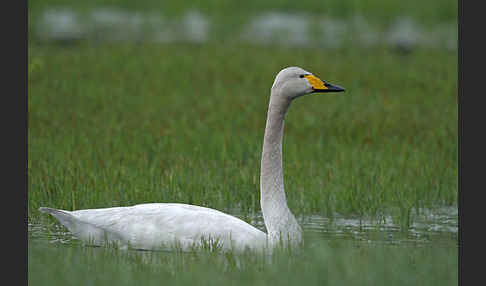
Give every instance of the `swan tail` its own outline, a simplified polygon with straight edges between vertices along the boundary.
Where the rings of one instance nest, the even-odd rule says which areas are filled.
[[[77,220],[74,216],[67,211],[51,208],[45,207],[40,207],[38,211],[52,215],[55,218],[63,225],[71,231],[72,231],[74,227]]]
[[[45,207],[40,207],[38,211],[52,215],[55,218],[64,226],[75,236],[93,245],[101,245],[111,240],[118,242],[122,242],[123,240],[116,232],[112,232],[100,226],[96,226],[95,224],[85,221],[77,217],[68,211]]]

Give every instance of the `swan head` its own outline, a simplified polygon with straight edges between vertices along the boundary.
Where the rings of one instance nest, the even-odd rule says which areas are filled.
[[[299,67],[288,67],[283,69],[278,73],[272,86],[272,93],[275,93],[282,97],[292,100],[301,96],[313,93],[338,92],[345,91],[341,86],[331,84],[323,80],[309,72]]]

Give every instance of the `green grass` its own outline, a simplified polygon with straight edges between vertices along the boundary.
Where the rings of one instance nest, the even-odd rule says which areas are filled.
[[[315,243],[304,247],[300,252],[290,255],[284,252],[278,252],[271,257],[255,255],[248,253],[242,255],[222,254],[207,251],[186,253],[178,252],[121,251],[114,248],[102,248],[84,247],[77,245],[49,244],[34,242],[30,243],[28,250],[29,285],[130,285],[138,284],[149,285],[234,285],[457,285],[458,274],[457,261],[457,248],[432,245],[425,247],[408,247],[370,244],[345,241]]]
[[[443,51],[418,50],[406,56],[383,49],[326,51],[315,49],[280,49],[248,46],[132,45],[82,45],[66,49],[53,46],[29,46],[28,151],[28,213],[31,220],[39,218],[38,206],[49,206],[68,210],[129,205],[147,202],[181,202],[246,213],[259,211],[259,174],[261,150],[270,88],[276,73],[285,66],[298,65],[330,82],[345,86],[346,93],[307,96],[296,100],[287,115],[283,148],[285,181],[289,206],[297,216],[315,213],[331,216],[335,213],[375,217],[392,213],[398,222],[408,222],[413,209],[455,204],[457,200],[458,169],[457,156],[457,54]]]

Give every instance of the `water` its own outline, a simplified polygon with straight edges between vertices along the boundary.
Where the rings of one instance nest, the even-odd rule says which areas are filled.
[[[319,215],[310,215],[298,218],[299,224],[303,227],[305,241],[310,243],[314,240],[352,240],[366,243],[416,245],[422,245],[443,243],[449,245],[458,241],[458,211],[456,206],[439,208],[435,210],[423,209],[413,216],[413,221],[407,229],[394,222],[392,216],[385,216],[378,220],[361,219],[354,217],[345,217],[336,214],[333,218],[324,217]],[[51,224],[28,223],[28,240],[43,241],[56,244],[77,244],[82,243],[61,225],[56,222]],[[265,227],[262,215],[258,213],[247,217],[232,213],[265,232]]]
[[[449,243],[458,240],[458,214],[457,207],[444,207],[432,212],[426,209],[420,211],[420,215],[414,216],[413,221],[408,228],[401,226],[393,221],[392,216],[384,216],[380,221],[355,218],[349,218],[337,216],[333,220],[319,216],[311,216],[304,219],[303,226],[307,233],[313,234],[329,240],[344,239],[353,240],[357,240],[369,243],[406,244],[420,244],[425,245],[428,243]]]
[[[85,247],[83,243],[52,219],[42,218],[40,223],[28,224],[28,274],[29,284],[42,285],[133,285],[141,282],[145,285],[250,285],[267,285],[271,284],[286,285],[400,285],[457,285],[458,273],[457,263],[458,259],[457,234],[458,229],[457,208],[448,207],[432,211],[422,209],[408,229],[403,229],[394,223],[390,216],[379,222],[335,215],[333,219],[317,215],[310,215],[298,219],[304,231],[304,247],[289,255],[254,255],[250,253],[240,255],[200,252],[120,250],[110,247]],[[264,224],[260,213],[244,219],[264,231]]]

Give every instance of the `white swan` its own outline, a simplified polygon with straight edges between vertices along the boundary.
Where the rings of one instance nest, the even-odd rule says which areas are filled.
[[[204,242],[217,243],[220,249],[241,251],[248,248],[258,250],[281,243],[294,245],[300,243],[302,239],[301,228],[287,205],[284,187],[282,164],[282,140],[285,115],[293,99],[313,92],[330,92],[345,91],[341,87],[327,83],[299,67],[288,67],[278,73],[272,86],[265,131],[262,155],[260,184],[262,213],[268,234],[237,218],[214,209],[191,205],[175,203],[158,203],[142,204],[126,207],[119,207],[70,211],[41,207],[39,211],[51,214],[75,236],[96,245],[101,245],[107,242],[115,242],[121,247],[130,247],[140,249],[157,249],[176,246],[186,251],[194,246],[199,246]]]

